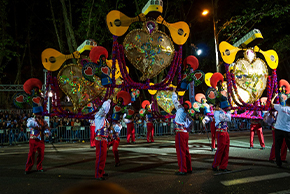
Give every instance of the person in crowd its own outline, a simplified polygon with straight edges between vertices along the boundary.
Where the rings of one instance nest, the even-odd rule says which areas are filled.
[[[105,166],[107,154],[107,146],[108,140],[107,140],[109,132],[109,123],[106,118],[111,106],[111,99],[108,99],[108,100],[104,102],[102,106],[95,116],[95,142],[96,152],[95,173],[95,178],[98,180],[105,180],[104,176],[105,176],[109,175],[105,173]]]
[[[74,123],[75,138],[78,139],[81,137],[81,132],[80,134],[81,130],[80,132],[81,123],[79,119],[76,119]]]
[[[190,108],[188,104],[186,103],[185,102],[182,106],[180,103],[177,96],[176,92],[176,88],[174,88],[172,94],[172,100],[175,107],[176,111],[175,119],[174,120],[176,125],[175,132],[176,133],[175,138],[175,143],[177,158],[178,160],[179,172],[175,173],[178,175],[185,175],[188,173],[192,173],[191,158],[191,156],[189,152],[188,142],[189,136],[187,129],[188,126],[191,121],[187,119],[188,115],[188,109]]]

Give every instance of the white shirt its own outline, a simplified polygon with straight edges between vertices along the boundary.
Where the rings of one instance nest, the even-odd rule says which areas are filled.
[[[223,110],[217,110],[219,111],[214,111],[215,126],[216,126],[221,122],[231,122],[231,114],[229,110],[226,114]]]
[[[106,101],[105,101],[99,111],[96,113],[95,118],[95,131],[97,131],[97,130],[102,128],[104,126],[106,119],[106,115],[109,111],[110,110],[110,106],[111,100],[109,99]]]
[[[186,120],[187,118],[187,114],[184,108],[180,103],[178,100],[177,95],[174,91],[172,94],[172,100],[176,110],[175,122],[179,124],[189,126],[191,121],[190,120]]]
[[[274,104],[274,108],[276,109],[278,113],[276,121],[275,128],[283,131],[290,132],[290,107],[288,106],[283,106],[279,104]]]

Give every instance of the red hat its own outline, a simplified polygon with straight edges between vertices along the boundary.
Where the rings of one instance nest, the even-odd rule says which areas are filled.
[[[89,56],[92,62],[97,63],[100,58],[101,55],[105,55],[106,60],[108,57],[108,53],[107,49],[101,46],[96,46],[95,48],[94,46],[90,52]]]
[[[183,64],[185,67],[188,63],[192,68],[194,72],[198,67],[199,65],[199,62],[197,58],[195,56],[191,55],[187,57],[186,57],[183,62]]]
[[[23,88],[26,93],[30,95],[31,95],[31,91],[36,87],[36,88],[41,89],[42,87],[42,83],[39,79],[35,78],[31,78],[29,79],[24,83]]]
[[[119,91],[117,95],[117,99],[122,98],[123,100],[123,102],[125,106],[129,104],[130,102],[131,104],[131,96],[128,92],[124,91]]]
[[[192,105],[190,101],[186,101],[183,103],[186,103],[188,105],[189,109],[193,106]]]
[[[290,84],[288,83],[289,82],[284,79],[281,79],[279,82],[279,87],[285,86],[286,94],[289,94],[290,92]]]
[[[150,104],[151,103],[147,100],[144,100],[141,105],[144,110],[148,104],[149,106]]]
[[[221,73],[217,72],[215,73],[214,73],[210,79],[210,83],[213,88],[216,88],[218,82],[221,81],[223,82],[224,80],[223,75]]]

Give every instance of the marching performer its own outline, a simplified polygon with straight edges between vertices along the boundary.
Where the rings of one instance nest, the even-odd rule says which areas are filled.
[[[45,147],[44,140],[44,136],[48,137],[50,135],[50,131],[49,127],[47,123],[42,117],[41,113],[43,112],[42,102],[42,98],[40,96],[40,90],[42,86],[42,84],[40,80],[36,78],[30,78],[24,83],[23,88],[26,93],[32,96],[33,108],[33,117],[29,118],[27,121],[27,126],[30,130],[29,145],[29,151],[25,169],[25,174],[29,174],[34,164],[34,160],[36,151],[38,152],[37,159],[37,171],[39,172],[43,172],[42,161],[43,163],[44,155],[44,151]]]
[[[112,149],[114,155],[115,161],[115,167],[116,167],[120,166],[120,162],[119,157],[118,148],[120,141],[120,139],[119,134],[122,128],[122,125],[117,121],[113,121],[113,123],[111,127],[110,126],[111,139],[113,139],[109,142],[108,147],[113,146]]]
[[[38,152],[37,161],[37,171],[39,172],[43,172],[42,161],[43,163],[44,155],[45,144],[44,141],[44,134],[47,138],[50,134],[50,131],[47,122],[43,119],[41,115],[37,115],[41,113],[42,113],[42,107],[38,109],[40,110],[33,109],[33,114],[34,116],[28,119],[27,122],[27,127],[30,128],[30,132],[29,149],[28,158],[26,163],[25,174],[31,173],[30,172],[34,164],[34,159],[36,151]]]
[[[227,168],[228,163],[229,149],[230,141],[228,131],[227,133],[228,127],[227,122],[231,122],[231,113],[229,112],[225,113],[225,111],[221,108],[228,109],[229,105],[224,105],[222,102],[222,108],[220,106],[221,106],[218,100],[216,100],[214,115],[215,124],[217,140],[217,150],[215,154],[214,160],[212,164],[212,168],[214,171],[218,171],[217,167],[219,166],[219,171],[229,171]]]
[[[108,99],[108,100],[104,102],[102,106],[95,116],[95,142],[96,152],[95,173],[95,178],[98,180],[104,180],[106,179],[102,176],[109,176],[104,171],[107,154],[107,146],[108,140],[107,140],[109,132],[108,130],[109,126],[109,122],[107,121],[106,116],[110,109],[111,103],[111,99]]]
[[[147,143],[153,143],[154,141],[154,128],[153,119],[154,119],[152,115],[151,105],[149,101],[148,100],[144,100],[146,101],[143,101],[142,106],[146,111],[145,112],[146,116],[147,130]]]
[[[174,104],[176,111],[175,119],[174,120],[176,124],[175,133],[176,131],[175,140],[175,144],[178,162],[179,170],[180,171],[175,174],[180,175],[185,175],[192,172],[191,160],[191,156],[189,152],[188,142],[189,136],[189,132],[188,132],[186,127],[189,126],[189,125],[191,121],[187,118],[188,113],[187,113],[190,106],[189,104],[185,103],[182,106],[178,100],[178,98],[176,92],[175,93],[176,89],[175,87],[173,90],[172,96],[172,100]]]
[[[257,133],[260,144],[262,150],[266,149],[265,148],[264,138],[263,134],[262,129],[261,121],[256,119],[251,119],[250,134],[250,149],[253,149],[253,143],[255,130]],[[256,111],[254,111],[253,116],[258,116],[258,112]]]

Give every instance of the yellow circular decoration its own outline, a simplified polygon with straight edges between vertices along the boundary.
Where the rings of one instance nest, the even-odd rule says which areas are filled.
[[[152,95],[155,95],[157,91],[158,90],[149,90],[148,88],[148,92]],[[150,86],[153,86],[155,84],[153,83],[149,83]]]
[[[207,86],[211,87],[210,80],[211,76],[212,78],[213,73],[209,72],[205,74],[205,82]]]

